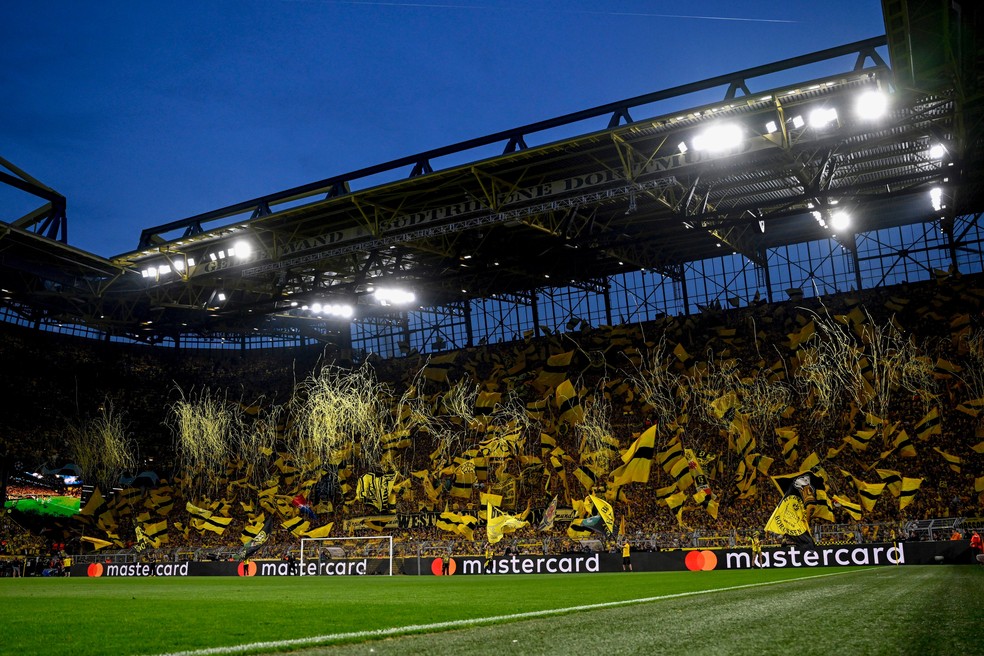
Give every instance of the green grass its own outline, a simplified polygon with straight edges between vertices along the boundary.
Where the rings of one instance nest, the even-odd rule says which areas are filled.
[[[909,566],[853,569],[630,573],[557,576],[284,578],[0,579],[0,654],[151,654],[448,622],[781,581],[776,584],[497,623],[371,640],[351,638],[348,644],[304,648],[301,654],[458,654],[462,653],[531,654],[775,654],[946,654],[977,653],[984,619],[980,595],[984,578],[984,566]],[[272,645],[250,653],[273,653]]]
[[[79,514],[81,500],[77,497],[63,496],[54,496],[42,501],[31,499],[7,500],[4,505],[4,509],[15,509],[21,512],[50,516],[69,517]]]

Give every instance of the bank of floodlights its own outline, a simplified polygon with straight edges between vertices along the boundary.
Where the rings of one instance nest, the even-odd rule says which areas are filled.
[[[222,261],[228,259],[234,259],[238,261],[246,261],[253,255],[253,246],[248,240],[240,239],[232,244],[208,253],[209,260],[213,262]]]
[[[383,306],[398,305],[407,305],[416,301],[416,295],[411,291],[396,288],[378,287],[373,290],[372,294],[374,299]]]
[[[194,257],[187,257],[178,255],[171,258],[167,261],[163,263],[157,263],[147,266],[140,271],[143,278],[151,278],[155,280],[159,280],[166,277],[175,272],[181,273],[196,265]]]
[[[312,314],[322,316],[341,318],[347,319],[352,317],[354,313],[354,309],[352,305],[341,303],[326,303],[314,302],[309,306],[305,306]]]

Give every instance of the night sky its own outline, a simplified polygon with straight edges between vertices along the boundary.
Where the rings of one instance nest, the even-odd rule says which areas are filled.
[[[0,12],[0,155],[68,198],[69,244],[107,257],[135,249],[141,229],[407,155],[571,112],[884,34],[879,0],[832,0],[816,2],[505,0],[351,2],[324,0],[207,0],[162,3],[61,0],[6,2]],[[41,200],[0,184],[0,220],[11,222],[42,204]],[[633,117],[637,119],[723,98],[723,90]],[[821,67],[796,74],[796,81],[824,74]],[[526,140],[531,147],[562,135]],[[756,82],[753,92],[782,83]],[[603,122],[574,132],[604,128]]]

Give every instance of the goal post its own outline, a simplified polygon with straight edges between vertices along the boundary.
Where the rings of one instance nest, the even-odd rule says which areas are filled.
[[[394,575],[394,547],[392,534],[383,536],[302,538],[299,563],[301,575],[350,574],[362,575],[367,574],[381,574]]]

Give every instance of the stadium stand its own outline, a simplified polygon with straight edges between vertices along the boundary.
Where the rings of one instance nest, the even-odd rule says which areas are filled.
[[[296,550],[299,537],[329,525],[332,535],[396,534],[398,550],[439,551],[452,539],[458,551],[480,553],[485,531],[485,494],[504,512],[530,521],[505,540],[529,553],[613,548],[616,538],[565,530],[591,494],[608,500],[634,543],[653,549],[741,546],[751,531],[763,527],[781,495],[768,476],[798,470],[812,453],[826,474],[831,518],[815,521],[814,536],[823,543],[884,541],[892,534],[912,540],[944,539],[967,517],[983,516],[976,466],[982,449],[980,320],[984,286],[979,276],[943,276],[922,284],[746,308],[708,309],[698,315],[637,325],[583,330],[456,352],[452,366],[429,375],[436,357],[367,362],[392,433],[403,430],[405,436],[370,461],[348,454],[320,463],[298,461],[295,428],[313,391],[308,383],[327,371],[348,377],[312,352],[271,351],[246,359],[235,353],[176,355],[166,350],[114,345],[8,327],[2,358],[14,364],[3,391],[31,421],[19,432],[7,431],[5,449],[52,464],[71,460],[66,426],[110,403],[124,415],[144,459],[139,468],[155,467],[161,479],[155,487],[119,488],[92,510],[88,494],[80,516],[48,540],[69,542],[73,551],[113,552],[123,558],[233,560],[265,516],[275,517],[269,537],[253,557],[281,558]],[[228,450],[212,472],[183,468],[180,443],[168,403],[210,388],[230,416],[240,416],[239,430],[249,433],[267,417],[279,416],[285,424],[266,446],[254,441],[245,451]],[[807,355],[834,341],[829,329],[852,338],[861,397],[845,392],[821,412],[802,369]],[[877,327],[890,332],[900,326],[890,349],[919,348],[903,353],[923,363],[910,381],[885,387],[887,398],[878,398],[877,379],[904,363],[867,365]],[[614,484],[630,446],[647,430],[655,434],[647,479]],[[713,499],[706,504],[693,477],[681,482],[671,461],[659,462],[676,441],[698,457]],[[657,370],[676,377],[669,413],[644,381]],[[568,511],[550,534],[535,528],[554,495]],[[558,404],[559,391],[573,380],[578,413]],[[783,404],[778,414],[759,409],[752,393]],[[444,417],[432,408],[463,399],[468,402]],[[913,495],[902,494],[904,481],[919,481]],[[790,431],[795,432],[799,448],[790,456]],[[120,375],[105,376],[112,358]],[[679,516],[671,498],[682,493]],[[99,542],[79,542],[81,532]],[[859,505],[851,512],[837,500]]]
[[[137,250],[106,259],[68,246],[65,199],[7,162],[0,180],[39,197],[47,204],[0,229],[0,503],[4,573],[57,574],[65,554],[82,564],[296,558],[300,537],[395,535],[400,557],[481,554],[486,539],[523,553],[614,552],[623,538],[642,550],[738,548],[764,528],[795,482],[815,541],[828,544],[943,540],[984,523],[984,325],[984,229],[984,102],[979,11],[968,4],[884,2],[887,35],[595,108],[407,157],[143,230]],[[62,469],[76,466],[85,484],[77,513],[59,517],[7,496],[14,477]],[[703,127],[734,120],[747,140],[710,154],[699,153]],[[851,110],[859,96],[893,91],[884,124]],[[442,169],[439,161],[505,145],[501,155]],[[681,111],[681,99],[721,87],[724,100]],[[411,283],[421,298],[398,294],[383,298],[380,282]],[[799,68],[842,62],[822,78],[802,79]],[[817,107],[831,120],[819,129],[802,118]],[[761,79],[779,75],[782,86],[751,91]],[[854,208],[858,224],[841,226],[843,207]],[[384,213],[367,231],[366,207]],[[579,134],[536,144],[576,125]],[[668,99],[678,106],[641,119]],[[766,545],[791,537],[773,529]]]

